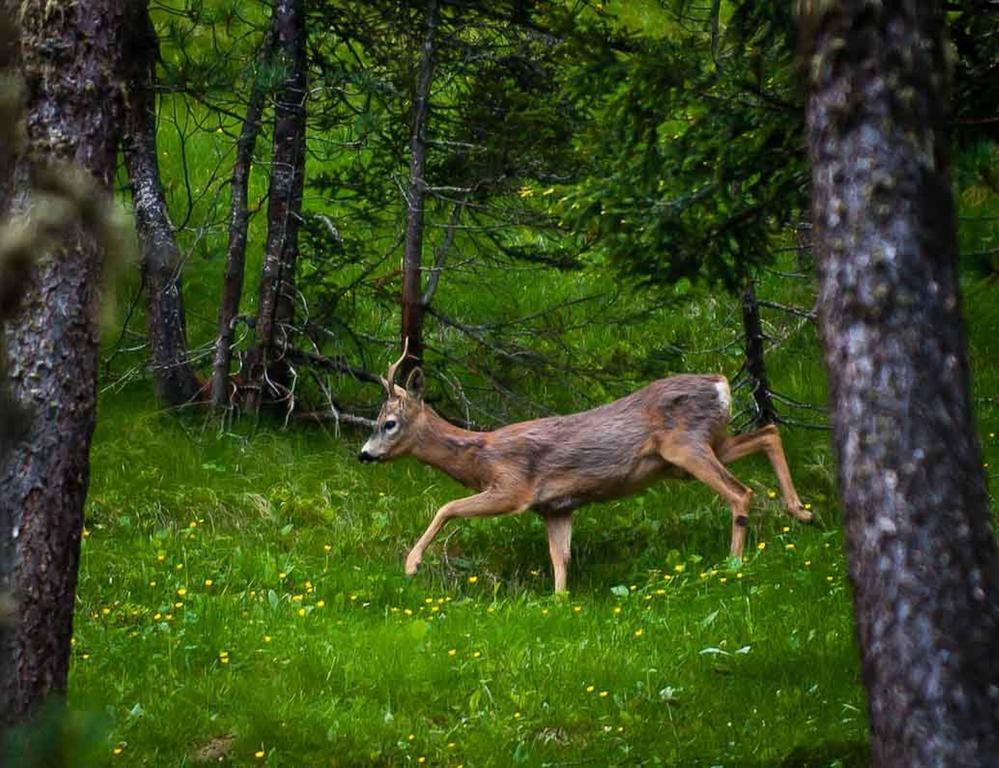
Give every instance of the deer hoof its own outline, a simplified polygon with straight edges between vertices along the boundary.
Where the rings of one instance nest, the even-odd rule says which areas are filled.
[[[812,512],[799,505],[799,506],[792,510],[792,515],[801,522],[808,523],[813,522],[814,516]]]
[[[405,565],[405,575],[408,577],[413,577],[417,572],[421,562],[420,558],[414,558],[411,556],[407,558]]]

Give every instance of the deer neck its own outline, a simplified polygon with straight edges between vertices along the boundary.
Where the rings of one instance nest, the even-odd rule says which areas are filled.
[[[486,441],[485,434],[463,429],[449,423],[430,408],[425,405],[421,411],[418,438],[411,454],[418,460],[447,474],[467,487],[480,490],[488,484],[488,478],[484,477],[479,455]]]

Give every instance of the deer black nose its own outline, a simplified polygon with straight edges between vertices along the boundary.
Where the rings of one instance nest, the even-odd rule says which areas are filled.
[[[376,461],[376,457],[371,454],[366,450],[362,449],[358,456],[360,462],[364,463],[368,463]]]

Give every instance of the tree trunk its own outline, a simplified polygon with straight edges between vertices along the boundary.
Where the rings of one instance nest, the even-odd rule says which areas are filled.
[[[981,455],[970,405],[968,361],[959,295],[955,214],[947,165],[945,118],[946,47],[940,2],[875,4],[850,0],[842,3],[817,3],[814,15],[802,17],[811,79],[807,105],[807,136],[812,165],[813,211],[820,282],[819,310],[831,390],[835,445],[864,680],[868,692],[875,766],[999,766],[999,560],[989,516]]]
[[[93,238],[67,222],[65,238],[36,268],[32,289],[6,335],[9,372],[13,394],[34,416],[26,438],[17,446],[0,471],[0,517],[13,526],[0,532],[16,545],[13,572],[4,575],[14,590],[17,625],[13,645],[0,650],[4,662],[0,691],[0,719],[8,723],[23,717],[48,695],[66,690],[83,510],[88,480],[88,453],[95,415],[98,352],[97,304],[102,254]],[[72,161],[90,171],[103,186],[111,187],[121,120],[121,34],[124,0],[98,0],[54,6],[47,0],[21,0],[20,4],[21,63],[26,90],[28,149],[37,160]],[[28,165],[20,160],[15,170],[15,208],[23,210],[31,206]]]
[[[402,382],[410,370],[422,364],[423,351],[422,336],[423,309],[422,272],[423,224],[425,189],[426,129],[430,107],[430,94],[434,65],[434,37],[438,11],[437,0],[428,0],[426,15],[426,30],[421,52],[412,112],[410,177],[407,195],[407,222],[403,266],[403,280],[401,300],[401,337],[404,345],[408,343],[408,354],[402,365],[399,377]]]
[[[741,301],[745,343],[745,367],[752,390],[754,405],[754,424],[759,427],[778,422],[778,418],[768,381],[765,359],[765,338],[763,333],[760,315],[753,282],[749,281],[743,292]]]
[[[155,92],[158,39],[148,13],[148,2],[129,2],[126,23],[126,118],[123,145],[123,153],[131,187],[137,227],[142,251],[141,271],[148,302],[147,317],[151,367],[157,399],[162,404],[173,406],[185,404],[197,397],[200,386],[188,360],[185,321],[181,290],[181,258],[161,186],[156,147],[156,99]]]
[[[286,394],[288,371],[283,355],[291,336],[294,311],[295,273],[298,251],[297,237],[300,222],[305,158],[307,76],[306,69],[306,33],[303,0],[278,0],[275,9],[276,49],[286,73],[276,99],[271,174],[269,189],[268,228],[264,265],[260,281],[256,325],[256,345],[250,356],[246,403],[248,412],[257,413],[266,386],[269,394],[280,397]]]
[[[228,244],[226,256],[223,288],[218,317],[218,334],[214,350],[211,390],[212,404],[218,408],[228,407],[230,399],[229,376],[233,351],[235,328],[243,287],[248,222],[247,197],[253,154],[260,129],[265,96],[264,82],[260,71],[271,55],[275,37],[275,29],[272,23],[263,41],[258,61],[258,67],[254,75],[245,116],[237,146],[231,181],[231,197]]]

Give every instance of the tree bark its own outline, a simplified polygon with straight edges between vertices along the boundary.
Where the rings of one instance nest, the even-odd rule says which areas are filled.
[[[821,3],[801,21],[811,71],[806,116],[812,171],[812,200],[820,283],[819,311],[831,391],[834,437],[864,680],[868,694],[875,766],[999,766],[999,559],[990,523],[980,449],[970,405],[969,371],[958,284],[956,224],[947,163],[944,16],[940,2],[871,3],[849,0],[842,3]]]
[[[128,3],[126,23],[126,113],[123,152],[130,183],[142,255],[141,270],[148,303],[147,318],[150,363],[157,400],[162,404],[173,406],[185,404],[198,397],[200,385],[188,360],[185,320],[181,289],[182,262],[162,189],[158,165],[156,138],[156,69],[159,49],[158,38],[148,13],[148,1]]]
[[[17,624],[12,645],[1,649],[0,720],[7,723],[21,719],[48,695],[66,690],[83,508],[88,480],[88,453],[95,415],[98,352],[97,303],[102,254],[93,238],[68,223],[64,241],[37,265],[31,290],[6,334],[9,372],[13,395],[34,415],[30,429],[0,470],[0,517],[10,524],[0,534],[15,545],[14,572],[3,574],[14,592]],[[21,36],[20,65],[26,88],[28,151],[38,160],[70,161],[90,171],[104,187],[111,187],[121,122],[121,69],[123,0],[98,0],[54,6],[47,0],[23,0],[19,3]],[[15,209],[26,210],[31,204],[28,161],[21,159],[15,169]]]
[[[745,367],[752,391],[754,406],[754,424],[758,427],[776,423],[778,416],[772,397],[767,374],[765,359],[765,340],[754,285],[751,280],[744,290],[741,298],[745,345]]]
[[[410,147],[411,157],[409,185],[406,198],[407,208],[407,222],[403,262],[403,279],[401,299],[401,338],[404,345],[408,344],[408,353],[401,367],[400,380],[404,381],[410,370],[422,364],[423,353],[422,332],[423,317],[422,264],[424,203],[425,191],[426,130],[430,109],[430,95],[434,66],[434,39],[438,10],[437,0],[427,0],[426,29],[421,51],[413,104]]]
[[[231,364],[236,321],[242,294],[245,270],[245,257],[249,216],[247,208],[247,195],[253,155],[260,127],[266,93],[260,71],[271,56],[275,37],[275,29],[273,23],[264,37],[259,57],[257,70],[254,74],[245,116],[237,146],[231,181],[231,197],[228,238],[222,295],[219,309],[218,332],[214,351],[211,390],[212,403],[217,408],[226,408],[230,403],[229,375]]]
[[[268,393],[280,397],[286,391],[287,369],[282,353],[290,341],[294,311],[295,273],[304,176],[306,120],[305,102],[307,93],[306,50],[306,32],[303,0],[278,0],[275,7],[276,51],[285,69],[285,77],[276,97],[271,175],[269,188],[268,229],[264,265],[260,281],[256,325],[256,344],[250,355],[246,402],[246,410],[257,413],[266,387]]]

